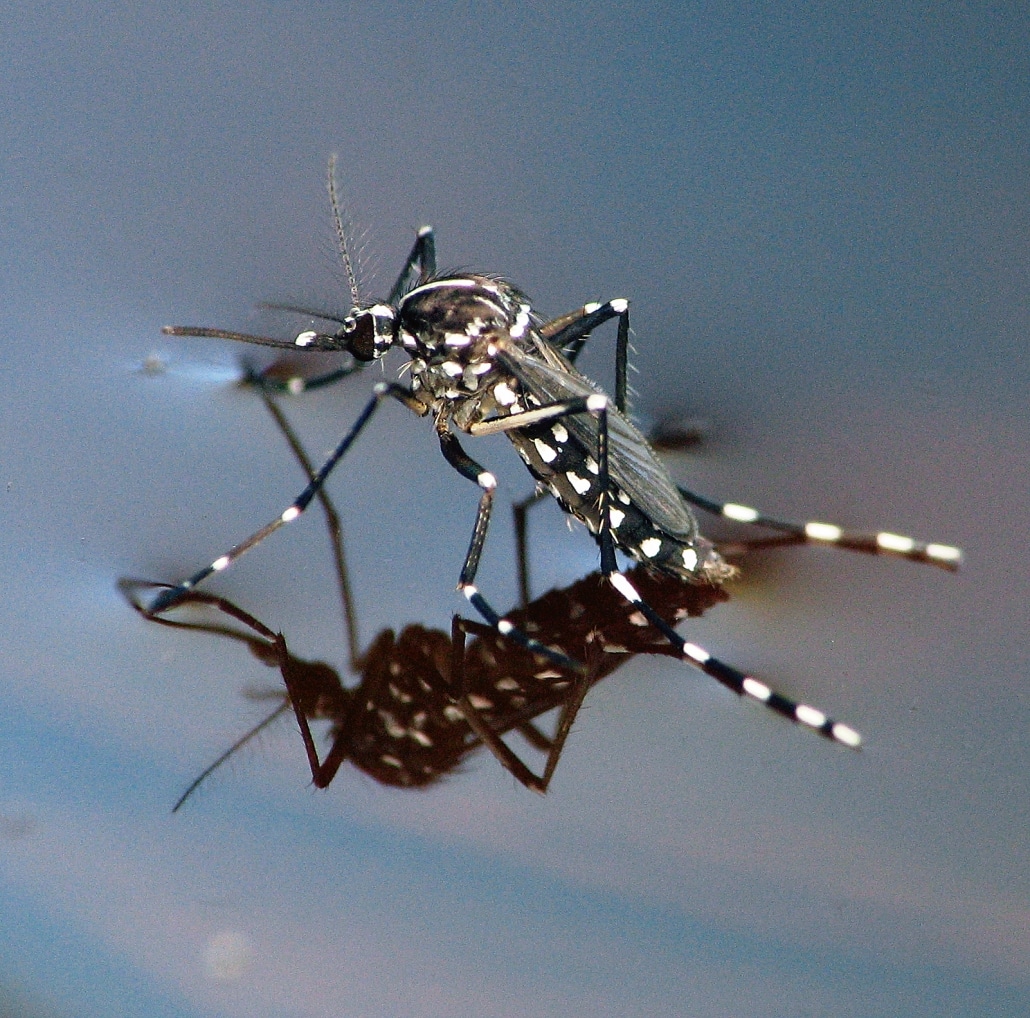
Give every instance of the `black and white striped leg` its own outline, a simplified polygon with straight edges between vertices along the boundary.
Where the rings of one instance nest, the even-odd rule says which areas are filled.
[[[829,739],[857,749],[862,739],[854,729],[828,718],[823,712],[779,694],[760,681],[722,662],[700,647],[683,639],[641,596],[625,575],[617,568],[614,540],[611,533],[608,498],[607,412],[603,407],[598,414],[599,517],[600,523],[597,536],[601,550],[601,569],[618,592],[656,628],[660,631],[683,658],[738,694],[749,696],[791,720],[808,727]]]
[[[583,671],[583,666],[564,655],[529,638],[496,612],[482,596],[474,583],[489,523],[496,478],[468,456],[450,430],[446,418],[441,418],[436,425],[443,455],[459,473],[478,484],[483,490],[470,544],[459,581],[459,588],[480,615],[500,632],[535,653],[542,653],[557,663],[578,672]],[[548,420],[579,413],[588,413],[606,418],[608,397],[598,394],[558,402],[506,417],[479,422],[469,428],[473,436],[496,434]]]
[[[364,429],[384,398],[394,398],[419,415],[424,415],[429,409],[403,386],[387,383],[379,383],[374,387],[373,395],[360,414],[352,427],[296,500],[275,519],[186,580],[158,595],[149,608],[149,614],[154,615],[167,610],[181,600],[183,595],[215,573],[222,572],[247,552],[262,542],[275,531],[299,518],[321,489],[330,473]]]
[[[442,418],[436,425],[442,453],[449,464],[463,476],[477,484],[482,491],[468,550],[459,576],[458,589],[475,609],[495,630],[531,652],[542,654],[560,666],[580,673],[584,667],[566,655],[544,645],[529,637],[498,613],[482,595],[475,584],[476,575],[487,535],[497,481],[493,474],[486,470],[466,453],[453,433],[449,431],[446,419]]]
[[[546,323],[540,330],[542,336],[574,364],[592,332],[602,324],[615,317],[619,317],[616,352],[615,406],[621,412],[625,412],[626,406],[628,379],[629,322],[628,301],[623,298],[616,298],[602,304],[590,303],[577,310]]]
[[[387,303],[396,306],[404,294],[418,283],[436,275],[437,268],[434,230],[429,226],[423,226],[418,230],[416,238],[395,283],[388,296]]]
[[[739,695],[748,696],[794,722],[809,728],[831,740],[851,748],[858,748],[861,744],[861,735],[850,727],[835,721],[816,708],[793,700],[773,690],[763,682],[738,670],[714,657],[698,645],[686,641],[651,608],[622,573],[615,572],[609,578],[619,592],[677,647],[683,658]]]
[[[801,523],[777,519],[749,506],[736,503],[720,503],[680,487],[679,491],[686,501],[704,510],[738,522],[765,527],[782,533],[791,539],[787,543],[828,544],[868,554],[886,554],[934,565],[953,572],[961,565],[962,553],[959,548],[941,543],[924,543],[909,537],[889,532],[864,533],[847,530],[834,524],[815,521]]]
[[[317,499],[323,511],[330,540],[330,548],[343,617],[343,623],[349,663],[352,671],[357,671],[359,651],[356,611],[346,561],[341,521],[339,515],[324,486],[318,490]],[[261,386],[257,387],[260,398],[282,434],[295,458],[309,481],[315,480],[316,470],[294,429],[285,416],[273,395]]]
[[[546,793],[568,737],[580,708],[595,679],[589,670],[582,668],[561,709],[554,735],[548,738],[530,723],[517,727],[536,747],[547,754],[542,774],[536,775],[482,717],[470,699],[465,683],[465,638],[468,633],[488,633],[491,629],[455,615],[452,621],[452,648],[450,677],[455,705],[461,710],[467,723],[480,741],[518,781],[531,790],[542,794]]]

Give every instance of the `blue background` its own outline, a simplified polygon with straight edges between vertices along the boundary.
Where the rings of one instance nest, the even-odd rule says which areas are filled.
[[[1030,32],[1018,4],[807,5],[192,4],[37,4],[6,12],[0,48],[0,417],[4,553],[0,567],[0,981],[13,1013],[192,1016],[423,1015],[1025,1015],[1029,996],[1027,591]],[[346,306],[322,184],[330,151],[357,224],[370,292],[384,294],[420,223],[437,227],[441,264],[499,271],[519,283],[544,315],[618,295],[632,298],[638,411],[706,421],[705,446],[670,463],[683,484],[782,514],[962,544],[968,564],[960,575],[817,548],[754,557],[726,603],[683,630],[716,654],[857,726],[867,739],[861,755],[835,749],[669,660],[634,660],[590,695],[547,798],[530,795],[485,755],[430,794],[384,790],[347,767],[327,792],[311,791],[297,732],[285,721],[172,816],[169,807],[197,772],[261,715],[240,691],[276,678],[237,647],[144,624],[116,594],[118,575],[178,579],[276,515],[303,483],[259,401],[234,385],[241,349],[159,336],[168,321],[261,329],[261,299]],[[363,642],[388,625],[448,625],[477,493],[441,461],[431,429],[397,407],[385,412],[335,477],[356,584]],[[287,635],[298,655],[345,660],[322,526],[311,517],[280,534],[215,585]],[[476,455],[501,477],[501,503],[480,579],[500,606],[516,600],[505,502],[531,490],[527,475],[501,438],[475,444]],[[569,583],[596,566],[597,548],[549,507],[533,520],[537,589]],[[370,373],[287,407],[316,456],[331,448],[368,394]],[[586,367],[609,385],[611,343],[598,338]],[[155,354],[167,370],[139,370]]]

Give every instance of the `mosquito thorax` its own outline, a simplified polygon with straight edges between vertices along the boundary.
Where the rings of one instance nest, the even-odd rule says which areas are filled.
[[[399,343],[411,358],[408,365],[414,394],[436,408],[448,403],[454,408],[454,421],[465,431],[470,423],[491,415],[503,416],[525,408],[512,397],[510,406],[495,397],[497,392],[504,394],[516,390],[518,382],[496,363],[496,340],[519,340],[530,326],[532,315],[527,297],[510,284],[488,276],[470,274],[435,279],[415,287],[404,296],[398,306]]]
[[[482,275],[469,275],[437,279],[417,286],[403,297],[399,309],[402,343],[407,350],[423,357],[442,355],[462,357],[465,352],[493,336],[521,336],[530,321],[530,307],[527,297],[507,282]]]

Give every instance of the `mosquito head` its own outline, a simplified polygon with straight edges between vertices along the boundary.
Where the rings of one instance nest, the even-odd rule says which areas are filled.
[[[397,333],[396,312],[394,308],[385,304],[377,304],[370,307],[352,310],[351,314],[345,319],[338,336],[344,343],[344,347],[356,360],[366,362],[380,358],[389,350],[396,340]]]

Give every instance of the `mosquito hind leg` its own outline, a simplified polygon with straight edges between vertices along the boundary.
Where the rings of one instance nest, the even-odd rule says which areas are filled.
[[[599,524],[597,536],[601,550],[601,570],[619,593],[659,631],[679,653],[682,658],[739,695],[747,695],[791,720],[809,728],[830,739],[856,749],[862,743],[859,734],[848,726],[830,719],[820,710],[793,700],[773,690],[765,684],[719,660],[697,645],[684,640],[639,593],[625,574],[618,569],[609,511],[610,488],[609,477],[607,411],[604,407],[596,415],[598,423],[598,498]]]
[[[687,502],[705,511],[741,523],[763,527],[779,532],[784,538],[776,544],[827,544],[867,554],[888,554],[954,571],[959,568],[962,558],[961,549],[950,545],[921,542],[909,537],[889,532],[866,533],[848,530],[834,524],[816,521],[796,522],[778,519],[749,506],[730,502],[719,502],[680,487],[679,492]]]
[[[619,320],[616,347],[615,377],[615,406],[621,412],[626,413],[629,336],[629,302],[624,298],[616,298],[603,303],[589,303],[577,310],[546,323],[539,330],[545,340],[565,355],[570,362],[574,363],[594,330],[616,316]]]

